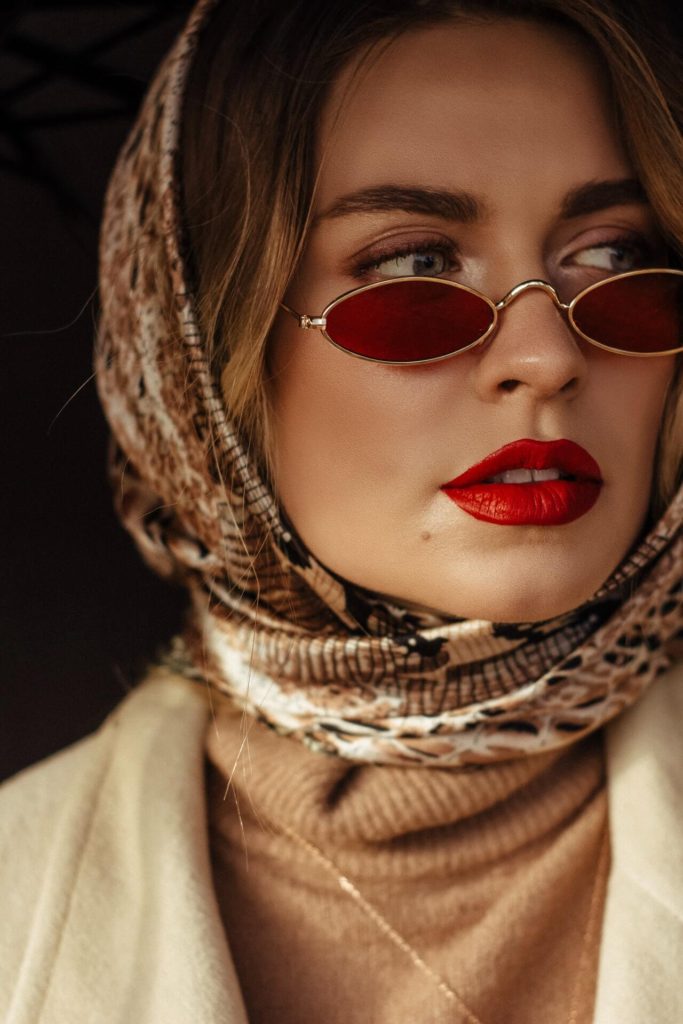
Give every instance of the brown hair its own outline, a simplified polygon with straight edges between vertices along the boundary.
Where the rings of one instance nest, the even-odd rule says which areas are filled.
[[[273,0],[251,0],[246,4],[220,3],[204,33],[190,79],[184,113],[182,174],[190,256],[200,323],[229,407],[254,457],[268,476],[270,447],[265,352],[270,328],[305,245],[314,188],[315,132],[331,82],[352,55],[412,28],[459,18],[521,17],[571,26],[587,37],[603,56],[612,85],[616,112],[629,153],[676,260],[683,250],[683,163],[681,75],[671,48],[656,39],[652,6],[639,18],[603,0],[327,0],[322,4],[298,0],[283,6]],[[683,460],[683,365],[680,355],[666,402],[656,459],[652,511],[656,515],[668,504],[680,483]]]

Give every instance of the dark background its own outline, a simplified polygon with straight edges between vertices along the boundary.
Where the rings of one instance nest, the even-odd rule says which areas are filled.
[[[0,684],[0,778],[91,732],[131,687],[162,642],[179,626],[185,597],[147,571],[114,516],[105,476],[106,430],[91,378],[91,353],[96,312],[97,230],[105,182],[147,82],[181,25],[191,3],[14,3],[0,10]],[[660,8],[675,26],[676,6],[671,3]],[[650,19],[657,8],[656,0],[645,5]]]
[[[160,581],[145,568],[114,515],[105,473],[107,431],[91,378],[91,357],[96,309],[97,232],[105,183],[145,85],[182,23],[187,4],[24,4],[3,15],[0,66],[0,647],[0,776],[5,776],[93,730],[132,685],[157,647],[180,623],[183,594]]]

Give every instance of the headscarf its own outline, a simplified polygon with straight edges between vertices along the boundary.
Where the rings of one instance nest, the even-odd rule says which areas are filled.
[[[634,702],[671,663],[671,640],[682,636],[683,572],[683,486],[653,528],[643,536],[592,598],[573,611],[542,622],[507,623],[451,618],[401,605],[338,577],[307,550],[249,455],[210,367],[206,341],[200,333],[188,263],[188,244],[181,199],[180,132],[186,83],[199,38],[216,0],[201,0],[156,76],[115,169],[107,192],[101,238],[101,317],[95,360],[99,393],[114,439],[111,472],[118,512],[147,562],[160,574],[182,580],[191,593],[191,612],[184,635],[175,641],[170,660],[183,674],[205,681],[275,729],[318,749],[363,763],[462,766],[515,757],[566,744],[601,726]]]

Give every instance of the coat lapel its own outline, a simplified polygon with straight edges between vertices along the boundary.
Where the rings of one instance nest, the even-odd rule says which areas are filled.
[[[110,717],[95,738],[83,772],[73,779],[61,807],[30,939],[9,1015],[10,1024],[63,1024],[67,1021],[116,1021],[140,1024],[248,1024],[212,885],[204,794],[204,749],[208,712],[202,688],[178,678],[172,685],[160,678],[135,689]]]
[[[603,923],[594,1024],[680,1024],[683,1019],[683,746],[683,663],[679,663],[654,683],[640,701],[606,728],[607,769],[612,861]]]
[[[159,678],[134,691],[111,717],[95,740],[78,780],[72,780],[59,809],[29,944],[16,985],[8,1019],[14,1024],[59,1024],[72,1019],[75,1005],[82,1020],[129,1020],[141,1024],[183,1024],[190,1020],[211,1024],[246,1024],[246,1015],[213,891],[207,844],[203,770],[207,706],[200,688],[179,679],[174,687]],[[602,930],[594,1024],[680,1024],[683,1020],[683,752],[683,662],[656,681],[638,703],[606,728],[607,769],[612,861]]]

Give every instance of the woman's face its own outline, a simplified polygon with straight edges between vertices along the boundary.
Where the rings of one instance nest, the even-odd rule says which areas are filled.
[[[398,367],[363,361],[335,348],[316,330],[303,331],[288,313],[279,313],[269,352],[273,410],[276,486],[282,503],[305,543],[319,560],[346,579],[392,597],[461,617],[533,622],[577,607],[601,585],[635,540],[647,514],[655,448],[673,357],[638,359],[604,351],[576,337],[543,290],[528,290],[503,311],[497,333],[483,344],[439,363]],[[651,209],[631,186],[595,186],[634,178],[615,126],[598,62],[569,31],[505,19],[490,24],[456,23],[412,32],[398,39],[354,79],[349,68],[336,84],[320,128],[321,167],[314,222],[305,254],[285,301],[298,312],[317,316],[329,302],[348,289],[395,276],[424,274],[469,284],[497,301],[519,282],[541,278],[554,284],[564,301],[605,276],[664,260]],[[522,439],[575,442],[597,462],[603,483],[592,506],[569,522],[486,521],[452,500],[442,486],[505,445]],[[436,202],[415,191],[458,193],[459,202]],[[524,452],[516,450],[517,465],[524,469]]]

